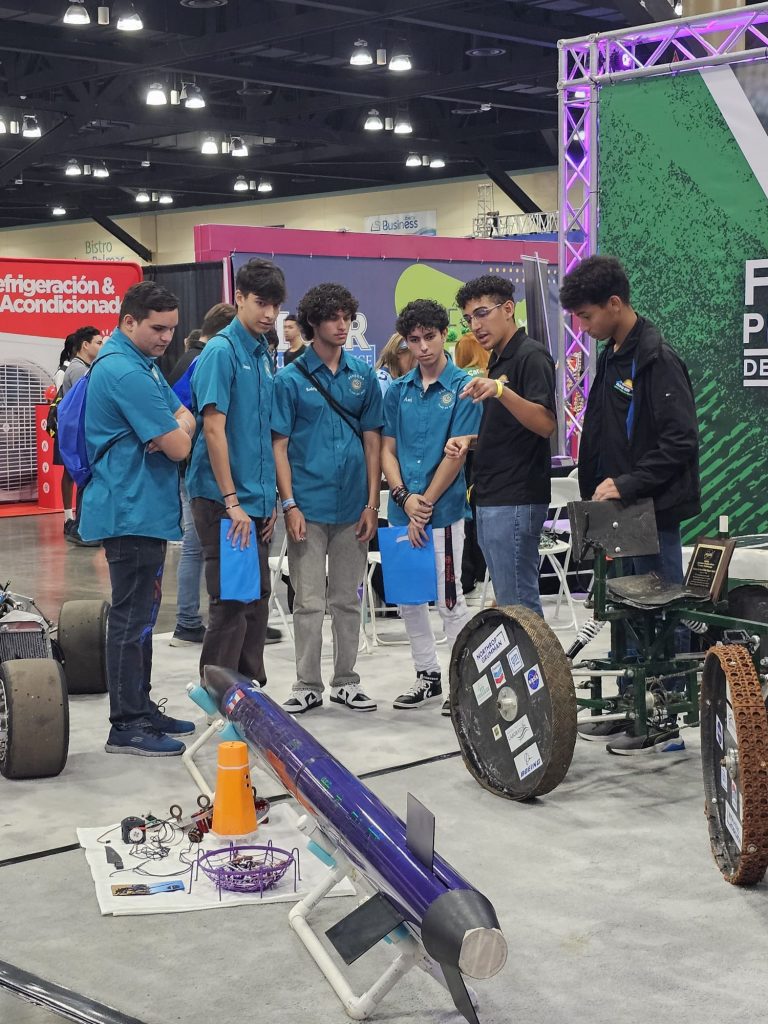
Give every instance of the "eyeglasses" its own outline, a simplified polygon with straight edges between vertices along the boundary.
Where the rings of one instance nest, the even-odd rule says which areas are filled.
[[[493,310],[503,305],[505,303],[500,302],[489,308],[483,307],[478,308],[466,315],[462,316],[461,320],[464,326],[471,328],[472,324],[474,320],[483,320],[488,317]]]

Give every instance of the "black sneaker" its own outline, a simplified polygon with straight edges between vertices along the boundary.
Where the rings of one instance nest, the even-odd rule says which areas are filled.
[[[678,729],[649,729],[648,735],[638,736],[628,735],[615,740],[607,745],[606,749],[611,754],[622,756],[630,756],[642,754],[680,753],[686,750],[684,741],[680,736]]]
[[[632,722],[626,718],[602,720],[601,718],[593,718],[577,724],[577,734],[582,739],[590,741],[600,741],[604,742],[614,737],[628,733],[632,727]]]
[[[267,629],[265,644],[272,644],[280,642],[282,639],[283,634],[279,629],[268,626]]]
[[[196,724],[192,721],[176,719],[168,715],[165,710],[167,702],[167,698],[162,698],[155,706],[149,717],[150,725],[165,734],[174,736],[179,735],[186,735],[194,733],[196,729]]]
[[[416,681],[408,691],[397,698],[393,703],[393,709],[407,709],[418,708],[442,699],[441,672],[417,672]]]
[[[204,641],[206,629],[203,625],[193,628],[187,628],[177,625],[170,641],[169,645],[175,647],[182,647],[192,645],[201,645]]]
[[[174,739],[153,726],[145,725],[140,725],[135,727],[126,729],[118,729],[113,726],[109,734],[105,747],[105,752],[157,757],[179,756],[183,754],[186,748],[182,742]]]
[[[86,541],[81,537],[77,529],[75,520],[69,520],[64,527],[64,539],[73,545],[85,547],[101,547],[101,540]]]

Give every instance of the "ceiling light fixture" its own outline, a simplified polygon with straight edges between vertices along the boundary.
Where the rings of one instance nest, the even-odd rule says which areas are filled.
[[[7,134],[7,128],[5,120],[1,115],[0,118],[0,134]]]
[[[181,101],[180,91],[174,86],[170,91],[170,101],[171,105],[180,105]]]
[[[103,179],[109,177],[110,173],[106,165],[103,161],[96,161],[93,165],[92,173],[94,177]]]
[[[65,169],[65,176],[80,176],[82,173],[82,169],[77,160],[73,158],[67,162]]]
[[[230,140],[230,154],[235,157],[247,157],[249,152],[248,148],[241,137],[233,136]]]
[[[376,64],[379,66],[387,66],[387,52],[385,48],[379,47],[376,51]]]
[[[679,17],[683,15],[683,3],[679,0],[674,5],[673,10],[675,15]]]
[[[394,119],[390,116],[386,116],[384,120],[384,127],[386,131],[394,131]]]
[[[166,193],[160,193],[158,198],[158,202],[163,205],[169,205],[173,203],[173,198],[170,194]]]
[[[146,104],[152,106],[157,106],[166,105],[168,101],[166,93],[162,84],[158,83],[152,83],[146,95]]]
[[[406,112],[399,112],[395,118],[394,127],[394,134],[403,135],[411,134],[413,130],[408,113]]]
[[[67,211],[63,206],[57,205],[52,208],[52,215],[57,217],[66,215]]]
[[[22,119],[22,136],[26,138],[40,138],[42,133],[35,115],[24,115]]]
[[[193,109],[200,109],[205,108],[206,102],[199,86],[193,83],[183,84],[181,97],[184,102],[186,108]]]
[[[217,155],[219,150],[216,139],[212,136],[207,136],[201,146],[201,153],[207,155]]]
[[[90,23],[90,16],[84,4],[84,0],[71,0],[63,17],[63,23],[68,25],[77,26],[82,26]]]
[[[108,26],[110,22],[110,10],[108,6],[97,6],[97,24],[101,26]]]
[[[440,169],[445,167],[445,161],[441,156],[430,158],[429,165],[431,169]]]
[[[118,17],[116,26],[118,30],[129,32],[141,31],[144,27],[141,17],[136,10],[133,3],[128,3],[122,10]]]
[[[466,55],[473,57],[496,57],[504,55],[507,52],[505,48],[498,46],[478,46],[470,48],[465,51]]]
[[[233,188],[235,192],[241,192],[248,191],[249,188],[247,179],[242,175],[238,175],[234,181]]]
[[[364,129],[370,131],[376,131],[383,130],[384,125],[379,113],[376,109],[369,110],[367,118],[364,124]]]
[[[373,62],[373,58],[371,54],[366,41],[362,39],[359,39],[355,42],[353,51],[348,62],[353,66],[370,66]]]
[[[146,190],[142,189],[136,195],[134,200],[138,203],[146,203],[150,202],[150,195]]]
[[[422,162],[420,156],[415,153],[409,153],[406,159],[405,163],[406,167],[420,167]]]
[[[259,181],[257,189],[259,193],[268,193],[272,191],[273,187],[270,181],[262,177]]]
[[[403,43],[394,48],[388,64],[389,70],[395,72],[405,72],[412,70],[412,62],[406,46]]]

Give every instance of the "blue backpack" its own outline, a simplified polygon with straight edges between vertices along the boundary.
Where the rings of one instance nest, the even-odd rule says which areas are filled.
[[[110,448],[126,434],[119,434],[110,440],[96,455],[92,463],[89,459],[85,435],[86,400],[90,378],[96,363],[80,378],[62,399],[58,406],[57,428],[60,454],[66,470],[78,488],[82,488],[90,481],[92,474],[92,466],[103,457]],[[106,353],[101,359],[117,353]]]
[[[192,395],[191,386],[193,371],[200,356],[196,356],[191,362],[183,374],[172,386],[172,390],[187,409],[192,410]]]

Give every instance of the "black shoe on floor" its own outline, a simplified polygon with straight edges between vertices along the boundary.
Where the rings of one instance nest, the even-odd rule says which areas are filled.
[[[442,699],[441,672],[433,672],[419,671],[417,675],[416,681],[407,692],[397,697],[393,704],[394,709],[409,709],[418,708]]]
[[[75,525],[75,521],[71,520],[65,525],[64,532],[64,539],[73,545],[91,548],[101,546],[101,540],[85,541],[80,535]],[[69,529],[66,527],[71,524]]]
[[[276,628],[268,626],[267,629],[266,639],[265,644],[272,644],[280,642],[283,636],[282,632]]]
[[[622,756],[631,756],[643,754],[681,753],[686,751],[684,740],[680,736],[679,730],[675,728],[665,730],[649,728],[648,734],[639,736],[627,735],[616,739],[607,745],[606,749],[610,754]]]
[[[632,722],[626,718],[602,720],[604,719],[597,717],[578,723],[577,728],[577,735],[582,739],[590,741],[600,741],[604,742],[618,736],[626,734],[632,727]]]
[[[168,645],[175,647],[181,647],[193,645],[201,645],[204,641],[206,630],[204,625],[193,628],[188,628],[177,626]]]

